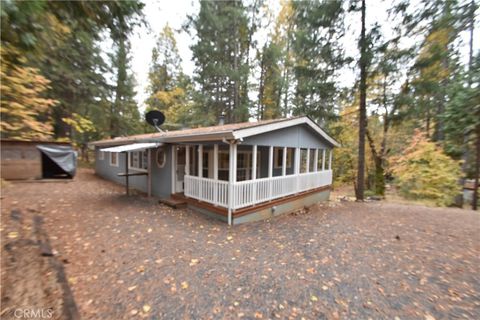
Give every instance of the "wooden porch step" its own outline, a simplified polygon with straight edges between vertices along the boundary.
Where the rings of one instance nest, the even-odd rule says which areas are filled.
[[[163,198],[165,199],[160,199],[160,201],[159,202],[168,206],[175,209],[186,208],[187,206],[187,202],[184,201],[179,199],[169,198]]]

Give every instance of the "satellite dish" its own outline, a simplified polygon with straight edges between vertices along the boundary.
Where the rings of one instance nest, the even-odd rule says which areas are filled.
[[[152,110],[148,112],[147,112],[145,116],[147,123],[148,123],[156,128],[159,132],[164,132],[158,127],[163,124],[165,120],[165,117],[163,113],[157,110]]]

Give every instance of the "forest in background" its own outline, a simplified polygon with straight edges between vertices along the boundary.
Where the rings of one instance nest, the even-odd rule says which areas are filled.
[[[276,14],[261,0],[238,1],[201,1],[198,13],[188,17],[183,27],[192,37],[191,49],[195,66],[194,76],[183,73],[175,38],[177,31],[167,25],[159,32],[150,63],[147,110],[158,109],[166,114],[168,121],[164,127],[170,130],[216,124],[221,114],[228,123],[309,115],[343,145],[335,153],[334,170],[336,183],[354,184],[358,200],[364,198],[364,190],[383,197],[387,183],[392,180],[406,198],[429,200],[440,206],[451,205],[461,192],[464,178],[475,179],[478,188],[480,151],[480,52],[474,52],[474,31],[478,5],[472,0],[419,0],[413,4],[404,0],[392,0],[388,14],[391,32],[385,32],[381,24],[365,25],[365,16],[371,8],[364,0],[338,1],[282,1],[280,11]],[[135,80],[132,74],[130,38],[135,28],[146,24],[143,11],[144,4],[138,1],[1,1],[1,138],[69,140],[85,153],[89,141],[150,131],[135,99]],[[351,29],[356,33],[358,55],[348,56],[342,40]],[[350,86],[341,81],[345,70],[351,70],[355,79]],[[256,40],[256,33],[264,29],[270,30],[264,42]],[[108,54],[101,50],[106,38],[114,45]],[[461,42],[461,35],[470,40]],[[466,59],[461,52],[468,52]]]

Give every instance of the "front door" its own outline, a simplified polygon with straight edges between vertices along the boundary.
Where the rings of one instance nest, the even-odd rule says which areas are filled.
[[[185,172],[186,154],[185,147],[183,146],[180,146],[176,147],[176,176],[175,191],[176,193],[180,193],[184,191],[184,178]]]

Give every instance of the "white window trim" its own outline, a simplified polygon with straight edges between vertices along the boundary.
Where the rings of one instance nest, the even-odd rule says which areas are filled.
[[[119,167],[119,155],[118,153],[110,152],[109,161],[110,166],[117,167]],[[116,157],[116,164],[113,163],[112,160],[114,153]]]
[[[142,157],[144,151],[130,151],[132,152],[128,152],[128,169],[140,172],[148,172],[148,168],[146,169],[135,167],[134,168],[131,164],[131,154],[134,153],[142,153]],[[148,161],[147,164],[148,166]]]
[[[105,158],[105,152],[103,151],[98,150],[98,159],[100,160],[104,160]]]

